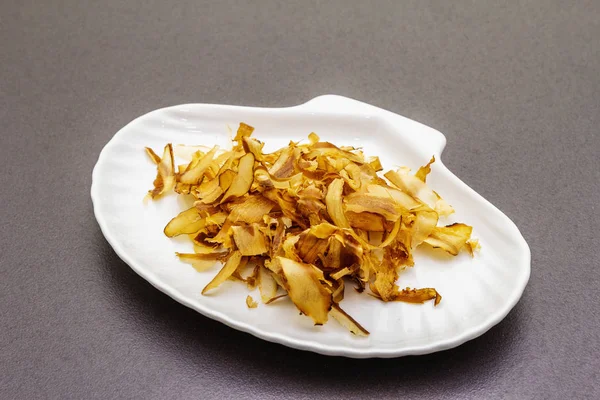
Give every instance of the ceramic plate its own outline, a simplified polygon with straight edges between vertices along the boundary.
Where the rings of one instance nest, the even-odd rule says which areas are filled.
[[[189,104],[156,110],[138,118],[120,130],[104,148],[94,169],[91,193],[96,217],[104,235],[115,251],[132,269],[158,289],[185,305],[208,317],[263,339],[299,349],[325,354],[361,358],[424,354],[457,346],[482,334],[503,319],[520,298],[530,275],[530,251],[520,232],[509,218],[452,174],[441,162],[440,155],[445,145],[445,137],[436,130],[390,112],[344,97],[327,95],[319,97],[299,106],[287,108],[257,108],[221,105]],[[175,252],[192,252],[191,243],[163,236],[163,228],[184,206],[176,195],[167,196],[158,201],[145,204],[143,200],[157,172],[143,150],[145,145],[160,150],[168,143],[229,146],[231,134],[242,120],[255,127],[255,136],[266,143],[265,152],[284,146],[291,140],[303,139],[314,130],[322,139],[341,145],[362,146],[366,155],[379,155],[385,170],[404,165],[414,168],[426,163],[433,153],[437,159],[427,183],[457,210],[447,222],[461,221],[474,226],[473,236],[480,239],[482,250],[473,258],[466,254],[450,257],[437,250],[416,249],[415,266],[400,274],[400,287],[435,287],[444,297],[439,306],[381,302],[365,294],[360,295],[348,287],[342,306],[372,333],[368,338],[355,337],[333,320],[321,327],[313,326],[310,319],[299,314],[288,299],[249,310],[244,302],[248,292],[245,286],[229,281],[203,297],[200,291],[218,271],[218,267],[202,273],[176,259]]]

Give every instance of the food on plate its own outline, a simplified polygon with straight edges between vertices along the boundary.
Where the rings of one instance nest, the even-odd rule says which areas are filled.
[[[202,291],[204,296],[228,280],[242,281],[252,290],[257,287],[263,305],[288,296],[301,313],[311,318],[316,325],[326,324],[330,316],[355,335],[366,336],[369,332],[341,308],[346,284],[352,284],[359,293],[366,291],[378,300],[423,303],[430,300],[437,306],[443,297],[433,288],[400,288],[397,283],[400,271],[414,265],[413,252],[419,246],[426,245],[441,249],[455,257],[461,250],[472,254],[480,248],[477,240],[471,239],[472,227],[462,223],[441,224],[440,220],[453,213],[454,209],[426,184],[427,178],[435,161],[434,156],[413,175],[407,167],[379,174],[383,169],[378,157],[366,157],[360,149],[323,142],[315,132],[309,134],[307,143],[294,142],[274,152],[263,152],[264,143],[252,137],[253,127],[241,122],[231,149],[197,146],[164,146],[162,158],[150,148],[145,148],[149,158],[157,167],[157,175],[148,197],[156,199],[171,191],[194,200],[192,207],[179,213],[163,229],[167,237],[187,235],[194,245],[194,253],[176,253],[180,260],[190,264],[198,271],[206,271],[220,261],[224,265]],[[250,295],[246,299],[247,308],[256,308],[258,304]],[[175,165],[177,155],[188,158],[186,163]]]
[[[248,308],[257,308],[258,306],[258,304],[249,294],[246,299],[246,304]]]

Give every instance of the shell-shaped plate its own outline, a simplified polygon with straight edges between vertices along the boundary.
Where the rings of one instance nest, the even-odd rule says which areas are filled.
[[[300,106],[285,108],[257,108],[221,105],[189,104],[156,110],[138,118],[120,130],[104,148],[94,169],[91,193],[96,217],[104,235],[115,251],[129,266],[158,289],[185,305],[227,325],[263,339],[299,349],[326,354],[359,358],[374,357],[391,357],[429,353],[457,346],[482,334],[503,319],[520,298],[530,275],[530,251],[520,232],[509,218],[452,174],[440,161],[446,138],[438,131],[411,120],[367,104],[339,96],[328,95],[318,97]],[[232,132],[243,121],[255,127],[255,136],[266,143],[265,152],[305,138],[313,130],[323,139],[339,145],[362,146],[366,155],[379,155],[385,170],[405,165],[414,169],[426,163],[433,154],[437,159],[427,183],[454,207],[456,212],[448,222],[460,221],[474,226],[473,236],[480,240],[483,249],[473,258],[466,254],[450,257],[437,250],[416,250],[414,267],[400,273],[400,287],[434,287],[444,296],[440,305],[434,308],[432,304],[383,303],[365,294],[360,295],[348,286],[342,307],[371,332],[369,338],[355,337],[333,320],[324,326],[314,327],[309,318],[300,315],[288,299],[250,309],[244,303],[249,290],[239,283],[229,281],[207,295],[201,295],[201,290],[218,271],[218,267],[201,273],[178,260],[174,252],[192,252],[192,245],[184,240],[166,238],[162,231],[166,223],[185,206],[175,194],[146,204],[144,198],[156,174],[156,169],[144,152],[145,145],[159,151],[168,143],[229,147]]]

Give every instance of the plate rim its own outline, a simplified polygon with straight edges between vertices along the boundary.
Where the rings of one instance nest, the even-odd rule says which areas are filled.
[[[446,138],[442,133],[424,124],[372,105],[342,96],[329,94],[318,96],[300,105],[289,107],[255,107],[202,103],[189,103],[165,107],[154,110],[137,117],[117,131],[101,150],[92,172],[92,181],[90,191],[95,217],[105,238],[115,252],[131,269],[157,289],[181,304],[196,311],[204,316],[220,322],[234,329],[247,333],[264,340],[300,350],[309,351],[330,356],[343,356],[353,358],[387,358],[427,354],[456,347],[483,334],[503,320],[519,301],[530,278],[531,270],[531,253],[528,245],[518,228],[509,217],[452,173],[441,161],[442,152],[446,144]],[[153,114],[160,113],[170,109],[179,109],[191,106],[220,107],[226,109],[243,109],[247,111],[258,110],[280,110],[327,111],[328,114],[335,113],[331,108],[337,109],[344,108],[343,114],[359,111],[385,118],[400,119],[416,127],[427,130],[431,137],[439,164],[461,184],[461,189],[490,206],[506,218],[506,227],[519,244],[524,257],[523,264],[526,268],[520,281],[516,282],[516,288],[512,297],[495,314],[489,322],[480,324],[449,339],[439,339],[423,345],[413,345],[396,349],[352,348],[324,345],[316,341],[292,338],[282,334],[270,332],[247,323],[232,319],[222,312],[212,310],[193,301],[163,282],[155,275],[136,263],[119,242],[111,235],[106,219],[99,208],[98,176],[107,156],[107,150],[132,124]]]

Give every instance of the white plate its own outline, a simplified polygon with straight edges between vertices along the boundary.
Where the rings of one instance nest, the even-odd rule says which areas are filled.
[[[344,97],[328,95],[319,97],[297,107],[272,109],[200,104],[181,105],[153,111],[135,120],[120,130],[102,151],[94,170],[91,192],[96,217],[104,235],[116,252],[131,268],[157,288],[181,303],[229,326],[267,340],[299,349],[358,358],[375,357],[391,357],[429,353],[457,346],[482,334],[503,319],[520,298],[530,275],[530,251],[520,232],[510,219],[452,174],[442,163],[439,156],[445,145],[445,137],[436,130],[390,112]],[[176,144],[199,144],[228,146],[230,139],[229,127],[235,130],[241,120],[254,126],[256,137],[267,143],[266,150],[284,146],[291,140],[303,139],[312,131],[337,144],[362,146],[367,155],[379,155],[386,170],[402,164],[414,168],[427,162],[433,153],[437,159],[427,183],[455,207],[457,213],[447,222],[460,221],[474,226],[473,235],[481,240],[482,250],[474,259],[464,253],[456,257],[447,257],[438,250],[416,250],[414,267],[400,274],[400,287],[435,287],[444,297],[438,308],[430,304],[384,303],[348,288],[342,306],[372,333],[368,338],[354,337],[333,320],[321,327],[313,326],[310,319],[299,314],[288,299],[249,310],[244,302],[249,291],[240,283],[228,282],[204,297],[199,292],[212,278],[219,268],[200,273],[176,259],[175,252],[192,252],[191,245],[184,240],[168,239],[162,232],[165,224],[184,207],[175,194],[145,205],[143,199],[155,176],[155,168],[142,150],[146,145],[159,150],[168,142]]]

